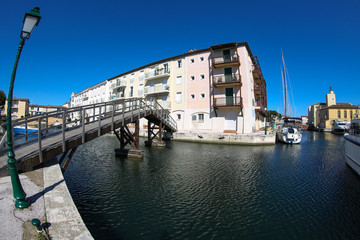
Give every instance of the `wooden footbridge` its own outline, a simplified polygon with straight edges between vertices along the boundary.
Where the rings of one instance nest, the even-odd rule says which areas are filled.
[[[164,109],[160,104],[155,101],[150,101],[145,98],[133,98],[70,108],[59,111],[45,113],[28,117],[13,121],[13,128],[22,127],[24,132],[20,135],[12,133],[15,152],[15,157],[18,163],[18,169],[24,172],[32,170],[35,167],[59,155],[63,154],[59,160],[60,166],[65,158],[67,158],[62,167],[64,171],[78,146],[110,132],[115,133],[119,140],[120,144],[120,148],[116,149],[116,153],[125,156],[142,157],[142,152],[139,146],[140,119],[145,117],[148,121],[146,146],[163,145],[162,139],[165,134],[169,136],[178,129],[175,120],[170,116],[169,111]],[[6,132],[0,143],[0,176],[8,175],[8,169],[6,151]],[[49,123],[57,119],[57,123],[50,125]]]

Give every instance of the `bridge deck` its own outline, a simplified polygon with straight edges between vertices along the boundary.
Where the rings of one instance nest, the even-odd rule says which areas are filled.
[[[78,146],[110,132],[114,129],[120,128],[122,126],[138,120],[142,118],[147,118],[156,124],[160,124],[161,121],[164,127],[165,125],[165,130],[173,132],[177,130],[161,115],[159,110],[144,107],[144,108],[134,109],[122,112],[122,111],[116,113],[112,116],[102,117],[101,121],[96,121],[70,129],[65,131],[65,142],[61,130],[57,133],[55,133],[51,136],[41,137],[41,146],[38,142],[34,142],[27,144],[15,149],[15,157],[18,163],[18,167],[24,171],[32,170],[32,168],[42,162],[47,161],[54,157]],[[4,155],[0,157],[0,176],[8,175],[7,157],[5,153]],[[42,153],[42,158],[41,160],[39,148],[41,147]]]

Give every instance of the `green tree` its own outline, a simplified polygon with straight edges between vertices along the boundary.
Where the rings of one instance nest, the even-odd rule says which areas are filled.
[[[0,90],[0,106],[4,106],[5,105],[6,97],[6,96],[3,90]]]

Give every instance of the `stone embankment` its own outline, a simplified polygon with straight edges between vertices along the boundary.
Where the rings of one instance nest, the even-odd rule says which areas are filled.
[[[27,195],[27,199],[31,202],[31,206],[25,209],[20,210],[15,207],[10,176],[0,178],[0,217],[3,221],[0,227],[0,233],[3,239],[43,239],[39,238],[35,227],[31,224],[31,220],[35,218],[40,220],[47,234],[53,239],[94,239],[86,227],[75,205],[69,192],[58,163],[56,159],[52,161],[48,161],[46,167],[19,175],[23,188]],[[44,237],[45,232],[41,233]]]

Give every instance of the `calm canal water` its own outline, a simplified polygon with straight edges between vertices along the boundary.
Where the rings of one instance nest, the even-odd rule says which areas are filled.
[[[64,175],[73,199],[94,239],[360,239],[360,178],[346,164],[343,154],[344,142],[343,137],[326,133],[304,132],[302,144],[298,145],[250,146],[235,146],[173,142],[168,142],[166,148],[147,148],[143,146],[144,152],[144,160],[124,159],[115,157],[114,150],[119,144],[115,136],[105,136],[79,147]]]

